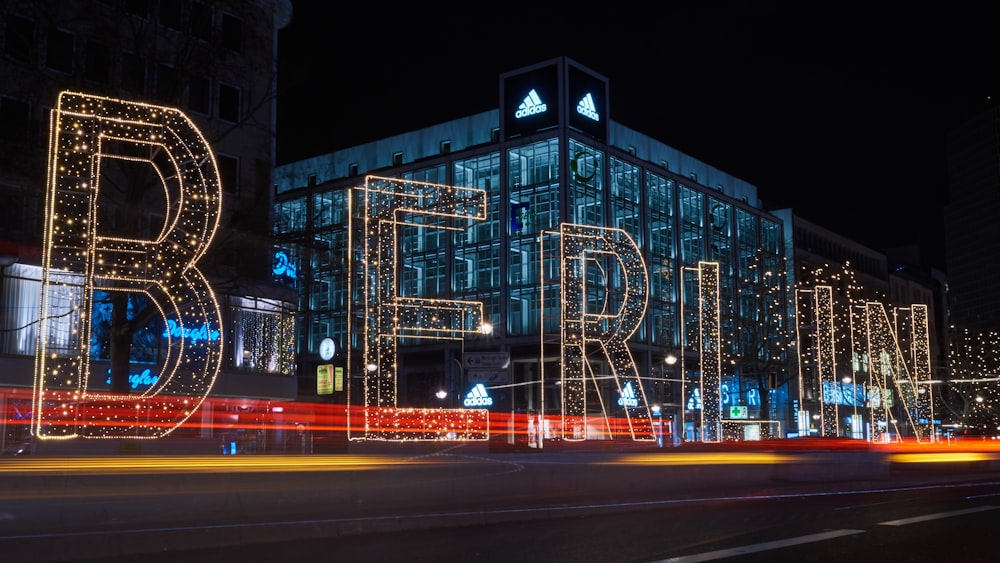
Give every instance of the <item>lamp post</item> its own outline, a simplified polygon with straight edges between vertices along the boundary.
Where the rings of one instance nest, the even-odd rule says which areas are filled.
[[[457,364],[458,374],[459,386],[466,386],[464,365],[466,360],[465,355],[465,338],[463,333],[460,343],[460,360],[452,356],[452,360]],[[479,325],[476,332],[482,335],[490,335],[493,331],[493,325],[488,322],[484,322]],[[455,385],[453,380],[449,390],[453,396],[455,393]],[[439,390],[437,398],[444,399],[441,395]]]
[[[671,373],[671,388],[679,379],[680,387],[680,394],[679,398],[675,398],[674,418],[673,439],[674,444],[677,445],[679,441],[678,431],[685,432],[685,396],[684,381],[683,377],[678,378],[674,367],[679,359],[674,354],[670,353],[664,358],[664,363],[670,367]],[[680,422],[679,427],[677,422],[679,418]]]

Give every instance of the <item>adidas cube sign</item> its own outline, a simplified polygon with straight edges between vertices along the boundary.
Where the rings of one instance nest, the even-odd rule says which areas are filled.
[[[602,79],[574,66],[569,66],[568,71],[567,98],[570,110],[568,114],[568,123],[570,127],[584,133],[601,142],[606,141],[607,121],[608,110],[607,105],[607,81]]]
[[[506,139],[527,135],[558,126],[559,103],[558,92],[558,65],[553,64],[503,79],[503,111],[502,124]]]

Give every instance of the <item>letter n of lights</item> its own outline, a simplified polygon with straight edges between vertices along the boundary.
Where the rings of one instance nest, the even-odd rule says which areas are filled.
[[[933,418],[930,379],[930,366],[928,318],[926,305],[913,305],[910,309],[910,358],[913,363],[913,373],[908,369],[906,359],[899,345],[896,329],[882,304],[877,302],[867,302],[865,308],[865,322],[870,368],[879,389],[880,399],[877,410],[873,404],[873,442],[885,441],[889,437],[883,434],[882,426],[877,422],[884,421],[887,430],[892,417],[888,410],[888,398],[891,392],[894,398],[900,402],[900,412],[914,431],[917,441],[932,440]],[[906,309],[896,309],[897,316]],[[917,420],[912,419],[915,412]]]
[[[593,367],[588,359],[587,345],[596,345],[606,359],[620,399],[615,406],[622,406],[633,440],[655,440],[649,408],[634,360],[626,341],[638,328],[645,314],[648,298],[648,274],[639,248],[626,232],[619,229],[569,224],[562,224],[559,231],[561,280],[560,285],[561,309],[561,384],[564,439],[586,439],[580,431],[586,424],[586,374],[590,375],[599,391]],[[601,401],[606,422],[609,407]]]
[[[397,404],[397,381],[396,364],[398,340],[403,337],[460,340],[467,334],[478,331],[483,322],[483,303],[478,301],[430,299],[400,294],[400,269],[403,264],[400,245],[400,229],[405,226],[427,229],[462,230],[457,222],[486,219],[486,190],[448,186],[394,178],[367,176],[363,190],[364,232],[363,236],[365,329],[364,365],[376,368],[364,370],[363,385],[365,421],[365,439],[384,440],[423,439],[423,436],[403,435],[401,414]],[[471,411],[463,409],[458,413],[468,418]],[[485,417],[489,412],[480,409],[480,414]]]
[[[157,384],[141,395],[119,395],[90,390],[90,336],[95,291],[143,292],[158,309],[165,323],[170,315],[181,328],[222,327],[219,307],[209,283],[195,266],[207,249],[216,230],[221,210],[221,190],[215,158],[201,132],[183,113],[173,109],[64,91],[52,113],[41,288],[41,315],[33,397],[32,428],[38,438],[155,438],[168,434],[189,418],[209,393],[220,368],[222,339],[170,339]],[[122,158],[150,165],[160,179],[167,199],[164,227],[156,240],[118,238],[102,231],[98,222],[98,197],[101,190],[101,162],[107,158]],[[70,312],[69,322],[60,316]]]

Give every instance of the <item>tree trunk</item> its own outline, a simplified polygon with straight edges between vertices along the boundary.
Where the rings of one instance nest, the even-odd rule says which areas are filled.
[[[129,379],[131,348],[133,336],[133,330],[127,317],[128,309],[128,293],[112,290],[111,294],[112,306],[112,327],[110,332],[111,392],[124,394],[129,392],[131,387]]]

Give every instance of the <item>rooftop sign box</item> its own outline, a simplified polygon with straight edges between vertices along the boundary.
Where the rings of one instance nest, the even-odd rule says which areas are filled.
[[[606,79],[565,58],[560,58],[506,74],[501,76],[501,125],[503,138],[507,140],[553,128],[565,123],[571,128],[584,133],[601,142],[607,139],[608,101],[608,85]]]

